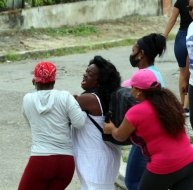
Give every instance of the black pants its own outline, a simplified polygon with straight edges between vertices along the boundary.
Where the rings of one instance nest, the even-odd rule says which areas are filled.
[[[190,119],[191,126],[193,129],[193,86],[189,84],[188,94],[189,98],[189,107],[190,115],[189,119]]]
[[[168,174],[160,175],[149,172],[147,169],[145,170],[139,185],[138,190],[169,190],[167,189],[174,190],[193,190],[193,162],[191,163],[178,171]]]

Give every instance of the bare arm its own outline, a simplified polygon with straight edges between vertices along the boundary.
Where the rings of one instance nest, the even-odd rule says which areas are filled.
[[[175,7],[174,7],[172,11],[172,15],[170,17],[168,21],[165,29],[164,36],[167,38],[168,35],[175,24],[178,16],[179,14],[179,9]]]
[[[110,123],[104,123],[104,133],[107,134],[112,134],[113,137],[118,141],[124,141],[128,138],[129,138],[131,134],[135,131],[135,129],[125,117],[124,119],[120,126],[118,127],[120,128],[116,128],[114,124],[110,121]]]
[[[97,98],[95,97],[96,96],[90,93],[86,93],[79,96],[75,95],[74,96],[75,98],[79,104],[83,111],[87,111],[88,112],[92,115],[98,116],[102,114],[101,111]]]
[[[66,103],[66,107],[68,111],[68,116],[70,119],[72,125],[76,128],[83,128],[85,125],[86,120],[87,116],[85,112],[83,112],[78,103],[73,97],[70,93],[69,93]]]

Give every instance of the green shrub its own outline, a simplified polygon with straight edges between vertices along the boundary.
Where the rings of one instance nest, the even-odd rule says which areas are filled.
[[[0,0],[0,9],[8,7],[6,6],[8,5],[6,5],[8,1],[9,0]]]
[[[69,28],[68,33],[71,33],[77,36],[87,36],[93,34],[97,34],[98,32],[98,30],[93,26],[80,25],[80,26],[73,28],[74,29],[70,29]]]
[[[47,5],[50,5],[57,4],[56,0],[32,0],[32,6],[35,7]]]
[[[62,3],[69,3],[83,1],[87,1],[85,0],[32,0],[32,6],[35,7],[47,5],[50,5]],[[25,0],[28,1],[29,5],[30,4],[29,0]]]
[[[38,29],[32,28],[29,30],[25,30],[22,32],[26,33],[30,33],[38,35],[47,35],[53,37],[65,36],[71,34],[69,35],[79,36],[83,36],[85,37],[91,35],[95,35],[99,34],[99,32],[96,27],[92,26],[93,25],[88,26],[84,25],[80,25],[76,27],[66,28],[67,27],[56,28],[46,28]]]

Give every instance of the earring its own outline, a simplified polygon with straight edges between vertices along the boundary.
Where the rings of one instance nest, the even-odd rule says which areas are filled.
[[[141,57],[138,57],[138,60],[141,60]]]

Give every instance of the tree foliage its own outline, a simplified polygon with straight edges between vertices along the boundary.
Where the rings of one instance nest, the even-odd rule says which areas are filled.
[[[50,5],[62,3],[70,3],[75,2],[84,1],[86,0],[32,0],[32,6],[35,7],[39,6]]]
[[[0,0],[0,9],[5,8],[8,6],[6,5],[8,0]]]

